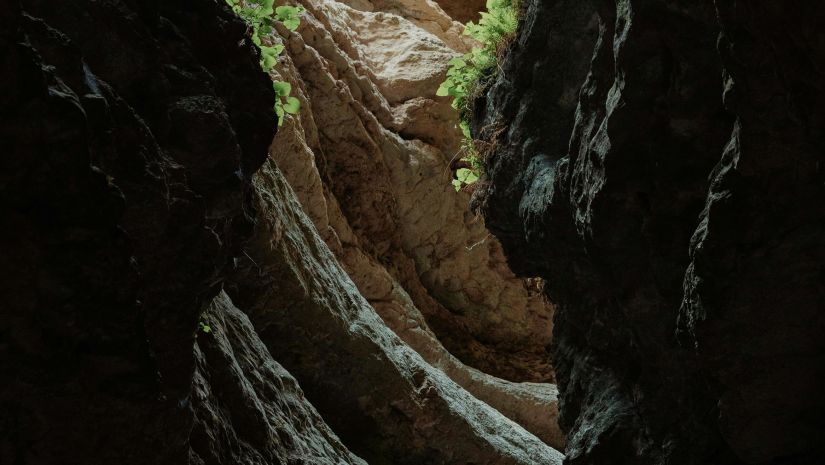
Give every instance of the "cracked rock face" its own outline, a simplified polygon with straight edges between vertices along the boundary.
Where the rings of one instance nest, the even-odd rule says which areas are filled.
[[[524,23],[485,99],[476,102],[475,135],[485,137],[485,127],[504,128],[488,161],[487,187],[474,198],[517,273],[546,278],[548,295],[557,306],[553,353],[560,394],[561,425],[568,434],[565,464],[816,464],[822,461],[825,367],[825,309],[822,298],[823,229],[825,190],[821,165],[825,134],[823,75],[816,65],[825,59],[825,38],[820,26],[825,10],[819,2],[801,2],[794,7],[765,1],[726,1],[679,6],[667,1],[527,1]]]

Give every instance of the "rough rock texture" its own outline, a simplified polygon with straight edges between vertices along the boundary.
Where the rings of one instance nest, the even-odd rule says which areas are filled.
[[[301,383],[308,397],[349,448],[373,465],[464,464],[561,464],[561,454],[453,382],[440,370],[433,367],[392,332],[360,293],[305,214],[287,182],[273,162],[268,162],[256,175],[257,208],[260,214],[255,237],[245,250],[245,258],[239,261],[239,273],[227,291],[240,308],[245,310],[270,351]]]
[[[712,383],[713,397],[719,401],[719,427],[727,444],[746,463],[820,463],[823,459],[825,400],[825,300],[825,166],[825,71],[821,66],[825,59],[825,6],[817,2],[784,3],[716,1],[722,31],[719,44],[724,70],[724,104],[737,118],[719,163],[711,174],[709,192],[691,243],[680,321],[687,345],[694,348],[702,371]]]
[[[307,1],[303,24],[295,34],[282,30],[288,53],[279,78],[289,80],[304,103],[299,118],[288,118],[273,145],[272,154],[298,196],[304,208],[353,281],[390,328],[434,366],[443,370],[451,379],[549,443],[560,448],[564,442],[556,421],[555,385],[511,382],[488,375],[484,371],[517,381],[545,381],[553,379],[546,348],[550,342],[552,309],[532,283],[515,279],[505,264],[499,245],[468,210],[466,193],[455,193],[449,185],[449,157],[461,146],[455,111],[434,95],[451,57],[467,49],[458,26],[429,1],[351,3],[356,9],[335,1]]]
[[[820,2],[718,1],[680,5],[667,1],[532,1],[527,1],[523,26],[485,100],[476,102],[475,134],[482,138],[500,134],[488,161],[487,187],[473,199],[483,212],[489,228],[501,239],[511,265],[521,274],[546,278],[548,295],[558,305],[554,330],[554,360],[560,393],[561,424],[568,434],[565,464],[818,464],[822,459],[825,374],[825,302],[823,297],[825,213],[822,155],[825,121],[823,117],[825,38],[821,26],[825,9]]]
[[[191,398],[196,417],[194,428],[191,434],[192,447],[198,458],[190,461],[196,463],[215,463],[236,464],[240,463],[366,465],[364,461],[355,456],[344,447],[305,398],[296,380],[277,363],[272,358],[244,313],[237,309],[226,294],[221,292],[202,316],[202,321],[210,327],[210,332],[199,332],[195,349],[196,367]]]
[[[247,28],[221,3],[209,0],[149,2],[91,1],[44,2],[33,0],[20,3],[0,2],[0,81],[6,90],[0,98],[0,138],[4,144],[0,181],[4,227],[1,234],[0,283],[4,303],[0,312],[0,464],[45,464],[364,463],[346,450],[303,397],[294,380],[273,361],[245,319],[222,295],[204,316],[214,329],[193,339],[203,310],[211,303],[253,227],[249,177],[263,162],[274,131],[273,92],[252,47],[239,45]]]
[[[449,154],[456,153],[460,144],[455,111],[443,100],[435,98],[435,90],[443,78],[449,58],[466,49],[458,26],[429,1],[353,3],[359,10],[335,1],[307,1],[303,24],[295,34],[281,29],[288,51],[279,79],[288,79],[304,103],[299,118],[288,118],[273,145],[272,154],[313,222],[362,293],[390,327],[432,365],[442,369],[451,379],[552,445],[560,448],[564,442],[556,422],[555,385],[535,383],[517,384],[484,373],[519,381],[545,381],[553,379],[547,349],[550,340],[552,308],[533,284],[515,278],[506,266],[498,242],[491,238],[478,219],[468,212],[466,193],[455,193],[450,186]],[[441,25],[431,34],[427,25]]]
[[[304,105],[298,118],[290,118],[275,143],[272,152],[322,236],[343,263],[370,302],[403,306],[391,293],[405,292],[446,347],[462,361],[485,372],[512,381],[552,381],[552,371],[547,354],[551,336],[552,308],[533,285],[514,276],[507,267],[499,243],[490,236],[480,220],[468,211],[468,193],[452,191],[450,163],[459,150],[461,137],[449,102],[434,95],[446,72],[448,59],[468,47],[462,41],[456,50],[405,17],[429,5],[448,24],[458,26],[427,2],[397,2],[391,10],[400,14],[378,11],[378,5],[356,9],[332,0],[305,0],[308,11],[300,28],[292,34],[282,30],[288,53],[280,77],[289,80]],[[461,36],[445,27],[440,35],[458,40]]]

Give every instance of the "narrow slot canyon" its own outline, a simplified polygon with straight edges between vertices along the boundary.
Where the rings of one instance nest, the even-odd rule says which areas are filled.
[[[0,186],[5,225],[0,235],[3,308],[0,312],[0,464],[385,465],[814,465],[825,463],[825,45],[825,3],[718,0],[691,4],[660,0],[9,0],[0,4],[2,179]]]

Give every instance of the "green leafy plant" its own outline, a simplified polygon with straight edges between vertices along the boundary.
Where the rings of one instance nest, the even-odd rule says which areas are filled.
[[[295,97],[290,95],[291,93],[292,87],[290,83],[281,81],[276,81],[273,83],[277,101],[276,100],[275,110],[279,119],[279,126],[282,122],[285,114],[297,114],[300,109],[300,101]]]
[[[478,181],[478,174],[476,170],[468,168],[461,168],[456,171],[456,178],[451,182],[458,192],[464,185],[472,184]]]
[[[200,321],[199,324],[199,330],[206,334],[208,334],[212,332],[212,328],[208,325],[206,324],[202,321]]]
[[[274,22],[279,21],[290,31],[296,30],[300,24],[300,19],[299,15],[305,11],[304,7],[284,5],[274,7],[274,0],[226,0],[227,4],[250,26],[253,43],[259,48],[261,56],[260,63],[262,69],[269,75],[278,62],[278,57],[284,52],[284,45],[273,41]],[[295,97],[291,95],[291,84],[283,81],[273,80],[273,85],[276,95],[274,109],[278,117],[278,126],[282,125],[285,114],[297,114],[300,109],[300,101]]]
[[[482,12],[478,24],[471,22],[466,25],[464,33],[475,39],[480,44],[464,55],[450,60],[446,79],[437,90],[437,96],[448,96],[453,98],[452,105],[459,113],[461,129],[465,139],[462,149],[462,160],[472,167],[458,169],[453,184],[458,191],[465,185],[477,182],[482,166],[482,161],[476,148],[470,133],[470,103],[485,86],[497,74],[499,52],[504,44],[515,34],[519,19],[518,0],[488,0],[486,5],[487,11]],[[472,172],[471,177],[462,169]]]
[[[286,28],[292,31],[296,30],[300,24],[300,20],[299,15],[306,10],[302,7],[284,5],[276,8],[275,10],[278,20],[282,22]]]

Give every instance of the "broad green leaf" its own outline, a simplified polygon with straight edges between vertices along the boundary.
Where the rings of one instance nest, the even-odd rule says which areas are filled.
[[[448,66],[449,65],[455,69],[460,69],[466,66],[466,62],[460,57],[455,57],[448,62]]]
[[[273,81],[273,87],[278,97],[285,97],[290,95],[292,88],[290,82],[278,81]]]
[[[283,44],[278,44],[270,46],[264,45],[264,36],[270,36],[275,32],[273,28],[275,17],[289,30],[296,30],[300,23],[300,14],[306,11],[304,7],[284,5],[275,7],[275,0],[225,0],[237,15],[247,23],[252,32],[252,41],[259,49],[261,54],[260,65],[265,72],[269,73],[278,63],[278,56],[282,54],[285,48]],[[288,82],[274,81],[273,86],[277,96],[273,106],[274,110],[278,116],[278,126],[282,124],[286,113],[297,113],[300,108],[300,102],[297,98],[290,96],[291,86]]]
[[[305,11],[302,7],[284,6],[278,6],[275,10],[278,20],[281,21],[288,30],[293,31],[297,29],[300,24],[299,14]]]
[[[300,23],[300,19],[298,18],[289,18],[291,19],[284,20],[283,23],[286,28],[291,31],[294,31],[299,27]]]
[[[476,182],[480,178],[477,174],[471,170],[466,168],[462,168],[457,170],[456,174],[456,178],[461,182],[467,184],[471,184]]]
[[[297,114],[300,109],[300,100],[295,97],[291,96],[286,99],[286,101],[283,105],[283,108],[286,113],[293,114]]]
[[[269,72],[274,66],[277,62],[277,58],[271,54],[264,53],[261,58],[260,63],[264,71]]]
[[[465,121],[461,121],[459,125],[462,132],[466,140],[467,139],[472,139],[469,123]]]
[[[306,11],[305,7],[299,6],[295,6],[283,5],[276,8],[276,14],[280,17],[289,17],[296,16]]]
[[[273,8],[274,0],[262,0],[261,4],[260,15],[261,16],[268,16],[272,15],[274,11]]]

